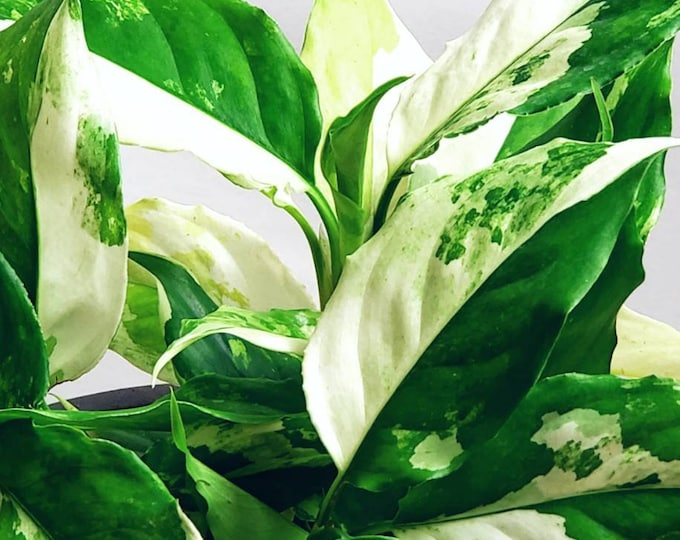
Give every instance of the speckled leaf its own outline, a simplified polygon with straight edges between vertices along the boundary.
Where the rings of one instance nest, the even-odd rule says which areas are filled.
[[[334,503],[342,508],[356,504],[372,506],[372,497],[378,498],[382,505],[395,504],[410,488],[428,479],[440,477],[459,464],[457,455],[482,443],[499,428],[542,373],[556,343],[561,337],[570,313],[599,278],[617,244],[620,229],[625,226],[638,188],[634,178],[615,183],[593,197],[559,214],[509,257],[468,301],[436,337],[377,417],[345,474]]]
[[[307,310],[271,310],[267,312],[255,312],[238,308],[224,306],[200,319],[188,319],[183,322],[179,338],[172,342],[166,351],[159,359],[153,371],[154,378],[177,355],[196,342],[216,334],[226,334],[243,339],[256,346],[272,351],[284,353],[302,355],[316,324],[319,313]]]
[[[22,282],[0,252],[0,408],[21,407],[36,407],[42,404],[48,388],[48,361],[43,339],[37,316]]]
[[[610,376],[589,376],[572,374],[553,377],[539,383],[515,410],[506,424],[485,444],[470,452],[454,472],[415,487],[399,502],[399,523],[420,523],[434,519],[441,521],[444,516],[466,517],[493,514],[513,509],[529,508],[557,501],[553,509],[561,507],[569,523],[570,498],[592,495],[589,514],[598,515],[597,492],[607,502],[607,494],[624,502],[630,494],[629,504],[636,506],[633,494],[640,493],[639,507],[654,499],[650,494],[667,492],[676,498],[680,486],[679,431],[675,429],[680,418],[679,393],[676,381],[651,378],[629,381]],[[663,501],[656,500],[660,507],[657,523],[647,512],[639,513],[638,532],[648,519],[655,527],[668,527]],[[635,512],[626,512],[626,517],[620,516],[620,524],[635,522]],[[678,531],[677,513],[671,527],[662,532]],[[605,514],[612,511],[612,500],[600,509]],[[583,509],[584,505],[577,502],[575,506]]]
[[[105,83],[116,90],[110,95],[120,137],[123,142],[170,150],[190,150],[239,185],[260,190],[282,202],[291,203],[290,192],[306,192],[313,181],[314,156],[320,137],[321,124],[314,82],[294,50],[273,21],[260,10],[240,0],[197,0],[183,1],[147,0],[123,3],[97,0],[87,0],[83,5],[85,30],[90,48],[99,58],[98,65]]]
[[[214,373],[232,377],[266,378],[275,380],[288,378],[290,373],[299,372],[300,358],[295,355],[271,351],[255,345],[236,336],[219,334],[208,337],[197,342],[173,359],[173,364],[176,375],[184,380],[203,374]],[[203,317],[216,310],[217,306],[197,283],[185,268],[169,259],[137,252],[130,252],[130,258],[150,272],[156,277],[167,299],[171,314],[165,325],[165,339],[168,344],[180,337],[182,324],[185,319],[195,319]]]
[[[462,182],[442,180],[413,192],[404,199],[384,228],[350,258],[338,287],[322,317],[306,351],[303,369],[307,401],[313,422],[339,469],[345,471],[375,420],[437,335],[493,272],[552,217],[599,192],[637,162],[674,143],[668,139],[648,139],[609,145],[558,141],[502,162]]]
[[[592,373],[608,373],[612,352],[616,342],[615,329],[616,316],[623,302],[643,279],[642,254],[645,240],[658,215],[664,192],[664,156],[657,156],[645,161],[628,172],[626,177],[641,179],[628,222],[622,229],[617,245],[604,272],[585,298],[571,313],[544,371],[544,376],[573,371]],[[608,91],[608,103],[614,122],[614,139],[621,140],[637,137],[669,135],[671,131],[670,88],[670,54],[672,43],[669,42],[658,49],[636,68],[618,79]],[[557,136],[563,136],[580,140],[595,140],[598,130],[597,113],[593,99],[590,95],[558,124],[531,142],[530,146]]]
[[[146,538],[171,539],[201,539],[198,535],[188,530],[180,515],[177,503],[160,481],[134,454],[108,442],[90,439],[77,430],[61,426],[49,427],[35,427],[27,420],[3,422],[0,426],[0,438],[4,441],[0,449],[0,482],[2,489],[0,512],[0,529],[8,526],[7,514],[19,506],[23,512],[19,516],[32,518],[15,524],[29,534],[28,538],[74,538],[95,537],[99,539],[135,539],[142,530]],[[34,536],[30,526],[40,531]],[[5,505],[8,498],[15,504]]]
[[[214,538],[231,538],[246,537],[255,540],[304,540],[307,536],[305,532],[262,503],[221,476],[192,456],[187,444],[187,439],[179,408],[173,395],[171,398],[171,414],[173,439],[177,448],[185,454],[187,471],[196,483],[196,488],[208,505],[207,520]]]
[[[214,304],[261,310],[276,308],[310,308],[314,304],[304,286],[297,280],[263,239],[238,222],[216,213],[203,206],[186,206],[159,199],[145,199],[126,208],[128,223],[130,249],[171,258],[185,267]],[[126,302],[121,325],[111,345],[113,349],[138,367],[150,373],[166,347],[163,331],[167,316],[159,302],[156,280],[139,266],[131,262]],[[172,381],[173,374],[166,372],[159,378]]]
[[[646,54],[674,35],[680,26],[680,4],[666,0],[624,1],[600,0],[567,0],[555,5],[536,0],[495,0],[473,28],[462,37],[450,43],[447,51],[402,94],[391,123],[388,148],[390,177],[394,179],[408,173],[414,160],[430,152],[431,147],[443,136],[465,132],[504,111],[525,114],[540,111],[591,91],[591,76],[601,87],[645,58]]]
[[[680,379],[680,332],[671,326],[637,313],[624,307],[619,314],[616,323],[616,330],[618,341],[614,350],[611,367],[612,373],[627,377],[639,377],[651,375]]]
[[[118,324],[124,296],[125,266],[125,221],[123,215],[117,140],[113,126],[102,103],[100,86],[87,49],[82,29],[80,5],[74,0],[63,3],[48,1],[1,34],[4,70],[2,103],[5,110],[3,128],[13,130],[2,152],[9,152],[6,184],[17,205],[3,204],[5,220],[17,209],[22,214],[1,237],[14,245],[8,256],[34,300],[50,355],[50,376],[52,383],[76,377],[91,368],[104,353]],[[85,326],[89,329],[87,336],[81,331]]]

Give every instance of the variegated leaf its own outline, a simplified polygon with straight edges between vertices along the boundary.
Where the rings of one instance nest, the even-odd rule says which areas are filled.
[[[345,116],[382,85],[396,78],[416,76],[431,65],[431,60],[395,13],[387,0],[375,0],[371,2],[341,2],[330,0],[315,0],[307,26],[301,57],[312,73],[318,87],[321,110],[324,121],[324,138],[330,126],[337,118]],[[372,116],[372,126],[365,150],[361,148],[362,178],[362,208],[366,214],[366,219],[370,223],[387,182],[386,129],[398,99],[399,90],[395,88],[382,98]],[[330,190],[326,196],[332,200]],[[330,63],[334,69],[327,69]]]
[[[612,359],[611,373],[627,377],[639,377],[650,375],[680,379],[680,332],[671,326],[640,314],[624,307],[620,312],[617,321],[617,333],[618,341]]]
[[[217,538],[227,538],[246,537],[261,540],[304,540],[307,536],[304,531],[285,519],[280,515],[206,466],[193,456],[188,448],[186,435],[180,411],[174,396],[171,396],[171,414],[173,439],[178,449],[185,455],[187,471],[196,483],[196,488],[208,505],[207,520],[213,536]]]
[[[168,257],[186,268],[216,304],[261,311],[277,308],[282,309],[295,309],[314,308],[314,303],[304,285],[297,280],[263,238],[238,221],[217,213],[204,206],[185,206],[161,199],[144,199],[126,208],[126,216],[128,220],[130,250]]]
[[[307,348],[303,369],[308,406],[315,426],[339,469],[346,470],[370,427],[422,354],[447,323],[496,268],[553,216],[600,191],[638,161],[673,144],[670,139],[648,139],[609,145],[557,141],[497,165],[462,182],[442,180],[413,192],[403,200],[386,226],[348,261],[344,275]]]
[[[318,313],[306,310],[272,310],[268,312],[257,312],[224,306],[200,319],[183,321],[181,336],[173,342],[159,359],[153,371],[154,379],[158,376],[163,368],[178,354],[197,341],[219,333],[232,335],[248,341],[253,344],[269,350],[292,354],[302,355],[317,322]]]
[[[680,25],[680,14],[677,3],[664,0],[647,0],[643,2],[600,0],[568,0],[555,5],[535,0],[495,0],[469,32],[449,45],[444,55],[403,93],[390,124],[388,149],[390,177],[394,179],[409,173],[413,161],[431,151],[432,146],[444,136],[466,132],[504,111],[526,114],[565,102],[577,95],[590,93],[591,76],[602,86],[642,60],[646,54],[674,35]]]
[[[101,89],[86,46],[82,28],[82,15],[78,1],[70,0],[66,2],[44,2],[27,17],[0,34],[5,68],[4,85],[0,85],[3,105],[11,108],[2,129],[11,131],[14,144],[3,148],[12,152],[6,184],[18,186],[13,193],[18,207],[30,209],[9,227],[23,238],[17,245],[29,248],[19,258],[19,272],[35,302],[50,356],[50,378],[53,383],[74,378],[91,368],[103,354],[118,324],[124,297],[126,247],[116,134],[101,98]],[[16,239],[3,235],[4,242],[13,243]],[[12,250],[10,263],[17,258]],[[31,266],[31,273],[26,274],[27,264]]]
[[[569,513],[570,506],[595,516],[607,514],[616,503],[633,509],[627,519],[619,516],[611,528],[615,531],[624,524],[638,532],[624,538],[644,537],[644,530],[661,528],[657,535],[678,531],[677,517],[671,524],[656,521],[644,512],[645,499],[652,493],[668,493],[673,501],[680,487],[680,455],[677,451],[679,409],[677,384],[672,380],[662,380],[652,377],[631,382],[612,376],[587,376],[571,374],[546,379],[534,387],[503,427],[487,442],[469,453],[455,471],[417,486],[400,500],[398,522],[415,524],[432,520],[443,521],[444,515],[459,518],[490,515],[515,509],[546,507],[547,512],[566,517],[567,526],[577,512]],[[579,504],[578,498],[590,496],[590,504]],[[583,534],[568,537],[592,539],[598,536]],[[598,508],[597,501],[601,496],[603,504]],[[660,511],[657,517],[662,518],[666,512]]]

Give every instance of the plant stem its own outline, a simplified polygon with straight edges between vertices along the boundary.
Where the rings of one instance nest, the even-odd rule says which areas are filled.
[[[307,194],[317,210],[327,232],[330,251],[331,264],[330,285],[327,296],[322,299],[321,303],[323,307],[334,289],[339,279],[342,269],[344,263],[344,259],[341,248],[341,242],[339,225],[336,217],[328,202],[321,192],[313,185]]]
[[[282,207],[300,226],[305,236],[310,248],[315,268],[320,306],[322,310],[333,290],[332,272],[327,269],[326,260],[319,240],[315,232],[305,217],[296,207],[287,205]]]

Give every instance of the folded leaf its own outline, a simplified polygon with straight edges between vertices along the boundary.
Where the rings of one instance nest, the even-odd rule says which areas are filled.
[[[571,506],[567,499],[591,495],[591,513],[597,517],[597,497],[616,496],[622,503],[630,494],[630,503],[635,504],[634,494],[641,494],[641,508],[649,492],[677,496],[680,485],[680,464],[677,441],[679,435],[676,426],[679,418],[678,391],[675,381],[650,378],[628,381],[611,376],[586,376],[572,374],[546,379],[533,388],[508,421],[486,444],[468,454],[457,470],[446,476],[426,482],[410,491],[400,502],[399,523],[419,523],[448,516],[464,517],[485,516],[514,509],[531,508],[553,501],[563,502],[563,512]],[[619,516],[620,523],[635,522],[637,516],[628,512]],[[651,516],[639,513],[638,531]],[[676,518],[665,532],[678,531],[677,513]],[[658,519],[664,519],[663,500],[654,502],[660,506]],[[611,512],[613,501],[602,508],[602,513]],[[646,537],[641,531],[637,537]]]
[[[173,342],[159,359],[153,371],[154,378],[158,376],[161,370],[178,354],[194,343],[209,336],[221,333],[238,337],[265,349],[285,353],[302,355],[318,319],[318,313],[305,310],[273,310],[263,313],[228,307],[221,307],[214,312],[200,319],[186,320],[182,323],[181,336]]]
[[[177,448],[185,454],[187,471],[196,483],[196,489],[204,498],[208,506],[207,519],[212,534],[217,538],[229,538],[246,537],[260,540],[305,540],[306,532],[286,520],[280,515],[194,458],[189,450],[180,411],[174,396],[171,396],[171,414],[173,439]]]
[[[34,308],[21,281],[0,252],[0,408],[23,407],[37,407],[43,404],[48,388],[48,361],[42,334]]]
[[[610,145],[557,141],[497,165],[462,182],[442,180],[411,193],[404,199],[384,228],[350,258],[337,290],[323,315],[306,351],[303,369],[307,400],[312,419],[340,471],[346,469],[375,419],[430,344],[452,317],[502,262],[551,218],[567,208],[596,194],[638,161],[674,143],[667,139],[649,139]]]
[[[70,0],[66,2],[45,1],[29,15],[0,34],[1,64],[5,66],[4,84],[0,86],[1,101],[6,109],[2,128],[13,143],[3,146],[2,152],[9,151],[6,183],[10,188],[9,196],[16,204],[2,206],[17,208],[23,215],[9,226],[5,215],[0,228],[10,230],[1,243],[14,244],[8,256],[34,300],[50,354],[50,377],[52,383],[74,378],[91,368],[104,353],[119,321],[124,295],[126,249],[117,141],[115,131],[101,100],[101,90],[85,43],[79,2]]]
[[[236,336],[213,335],[197,342],[176,357],[173,364],[176,374],[184,380],[200,375],[213,373],[234,377],[285,379],[299,372],[300,360],[298,356],[276,352],[257,346]],[[184,268],[170,260],[147,254],[131,252],[130,258],[143,266],[157,278],[167,299],[171,315],[165,326],[165,337],[168,344],[181,336],[181,328],[183,320],[200,318],[216,310],[217,306]]]
[[[443,136],[467,132],[502,112],[526,114],[540,111],[591,91],[591,76],[602,87],[641,61],[649,52],[674,35],[680,26],[680,15],[677,4],[666,0],[626,1],[567,0],[557,6],[536,0],[495,0],[468,33],[449,44],[447,51],[402,94],[390,126],[388,150],[390,178],[394,179],[408,173],[414,160],[430,152],[433,145]]]

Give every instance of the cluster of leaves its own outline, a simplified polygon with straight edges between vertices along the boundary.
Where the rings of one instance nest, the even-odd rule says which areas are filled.
[[[664,199],[663,152],[678,143],[670,136],[670,50],[680,23],[680,0],[494,0],[474,27],[433,63],[384,1],[315,0],[299,57],[267,14],[241,0],[0,0],[0,415],[0,537],[9,539],[140,538],[323,540],[397,537],[403,540],[669,538],[680,533],[680,387],[672,377],[680,357],[680,334],[621,306],[643,277],[641,252]],[[258,190],[298,222],[309,243],[318,283],[318,305],[261,238],[241,224],[209,210],[152,198],[123,208],[118,151],[121,144],[192,152],[240,187]],[[49,387],[89,371],[108,347],[177,388],[173,394],[144,407],[106,411],[52,410],[44,403]],[[295,193],[308,196],[324,221],[318,234],[296,204]]]

